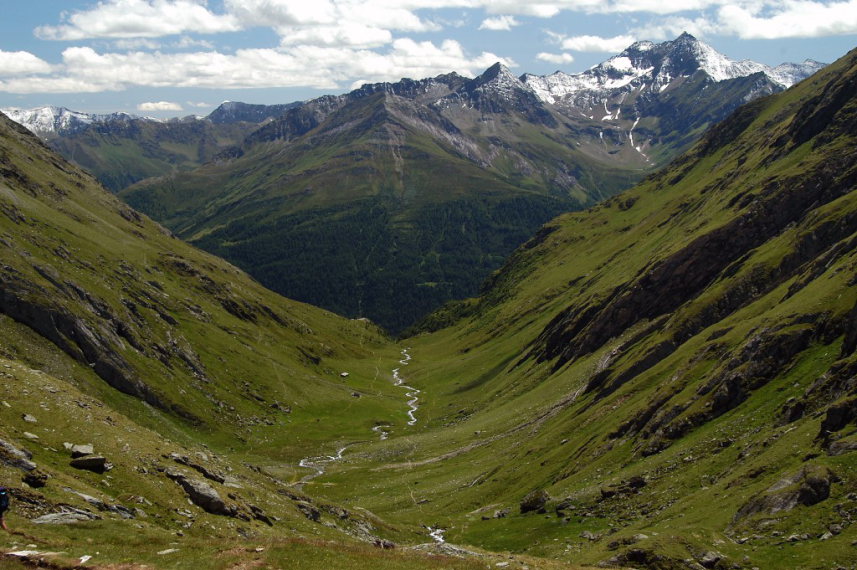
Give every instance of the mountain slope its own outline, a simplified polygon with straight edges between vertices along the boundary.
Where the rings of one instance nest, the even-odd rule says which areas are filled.
[[[206,118],[192,117],[163,121],[119,113],[104,115],[87,114],[56,107],[45,107],[27,110],[10,108],[0,110],[9,117],[43,139],[55,150],[69,160],[91,172],[101,183],[114,192],[146,178],[163,175],[178,170],[189,170],[214,159],[222,153],[238,144],[261,124],[281,114],[296,104],[271,105],[252,105],[226,101]]]
[[[546,98],[545,78],[516,77],[498,63],[473,80],[454,75],[365,86],[346,95],[324,97],[298,105],[256,130],[226,158],[194,171],[145,182],[123,191],[122,198],[169,226],[178,235],[241,266],[267,286],[283,294],[351,316],[366,316],[396,334],[447,300],[475,294],[481,281],[521,242],[555,214],[587,207],[628,187],[658,163],[663,163],[697,139],[705,128],[747,100],[782,89],[762,73],[763,66],[741,65],[723,72],[726,59],[687,34],[672,42],[634,46],[593,72],[605,75],[598,87]],[[611,79],[623,57],[634,78]]]
[[[482,276],[498,266],[504,256],[546,220],[584,199],[575,177],[556,171],[567,168],[566,163],[548,159],[561,151],[573,157],[576,152],[531,130],[531,125],[512,110],[503,129],[527,141],[527,153],[494,145],[486,147],[439,115],[405,97],[381,90],[354,96],[354,101],[308,124],[308,131],[293,133],[291,124],[303,125],[301,117],[312,117],[306,105],[254,133],[255,142],[236,160],[213,163],[193,173],[179,175],[123,191],[123,199],[169,224],[181,237],[248,268],[263,283],[280,292],[352,316],[366,316],[397,332],[447,299],[475,291]],[[516,173],[514,181],[474,162],[491,154],[511,170],[528,160],[544,165]],[[602,168],[603,176],[587,175],[605,187],[603,194],[614,193],[621,178]],[[547,194],[543,189],[548,180],[556,180]],[[270,132],[277,140],[264,141]]]
[[[379,557],[368,542],[386,537],[419,541],[420,535],[387,526],[367,513],[348,513],[329,503],[317,503],[300,491],[300,479],[316,470],[298,465],[302,458],[315,454],[334,435],[369,432],[376,422],[400,415],[400,390],[378,373],[378,366],[393,365],[397,352],[374,327],[282,298],[266,290],[235,267],[184,244],[161,227],[118,201],[84,172],[61,159],[23,128],[0,116],[0,365],[5,389],[0,408],[0,478],[14,496],[8,522],[14,534],[3,535],[2,551],[19,550],[22,535],[30,550],[62,552],[60,567],[72,567],[76,558],[95,555],[98,566],[131,562],[166,567],[163,551],[178,552],[170,564],[214,567],[224,556],[238,564],[256,558],[278,565],[302,550],[320,549],[325,553],[306,554],[309,567],[332,559],[345,566],[373,567],[373,559],[392,568],[430,567],[432,561],[417,553]],[[247,554],[242,544],[250,537],[273,541],[270,554]]]
[[[587,563],[653,568],[756,567],[827,568],[851,564],[857,529],[852,523],[857,509],[855,398],[857,298],[857,130],[857,55],[857,50],[787,92],[748,104],[706,134],[690,152],[633,189],[589,211],[564,215],[547,225],[492,277],[480,298],[452,305],[426,323],[422,334],[408,340],[413,356],[405,380],[420,392],[425,427],[405,442],[396,439],[359,464],[344,466],[327,476],[325,497],[343,499],[345,480],[358,504],[396,520],[435,518],[450,541]],[[369,490],[380,473],[385,477],[384,496],[353,490],[357,482]]]

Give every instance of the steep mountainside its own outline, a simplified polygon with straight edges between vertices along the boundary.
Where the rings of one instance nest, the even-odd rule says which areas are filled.
[[[589,211],[560,216],[514,254],[477,299],[449,305],[423,324],[424,333],[408,340],[412,357],[404,379],[419,392],[424,429],[328,474],[322,494],[332,499],[360,496],[356,503],[392,520],[435,519],[451,542],[534,554],[585,563],[654,568],[833,568],[853,565],[857,537],[857,170],[857,51],[786,92],[753,102],[707,133],[691,151],[633,189]],[[384,479],[384,495],[371,492],[380,473]]]
[[[594,72],[612,78],[621,58],[630,61],[624,71],[634,76],[610,81],[572,95],[567,88],[561,97],[531,77],[517,78],[499,63],[474,80],[451,74],[423,80],[365,86],[346,95],[323,97],[297,106],[252,133],[238,149],[197,170],[142,183],[123,192],[123,199],[168,225],[178,235],[241,266],[267,286],[286,295],[351,316],[365,316],[396,333],[448,299],[475,294],[479,284],[522,241],[557,213],[589,206],[624,189],[697,138],[703,129],[749,99],[783,89],[763,74],[762,66],[736,65],[724,72],[725,58],[686,34],[673,42],[652,46],[632,63],[627,54],[645,51],[640,43]]]

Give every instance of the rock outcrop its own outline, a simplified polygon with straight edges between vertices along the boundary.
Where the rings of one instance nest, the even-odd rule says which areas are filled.
[[[757,513],[773,514],[783,511],[788,511],[800,506],[812,506],[829,498],[831,485],[840,479],[826,467],[806,466],[795,473],[782,479],[762,493],[752,498],[739,509],[734,518],[735,522]]]

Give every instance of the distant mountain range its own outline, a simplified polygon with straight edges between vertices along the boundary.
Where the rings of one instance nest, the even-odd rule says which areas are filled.
[[[192,242],[229,259],[278,292],[352,316],[366,316],[398,332],[447,300],[471,295],[502,259],[542,224],[560,212],[584,208],[625,189],[690,146],[710,126],[744,102],[779,91],[823,67],[814,61],[771,68],[751,61],[734,62],[686,33],[672,42],[640,42],[584,73],[518,77],[498,63],[473,80],[453,73],[433,78],[367,85],[349,93],[285,105],[267,106],[226,103],[207,117],[164,122],[130,118],[80,121],[82,127],[49,136],[53,148],[89,169],[115,192],[147,177],[158,176],[122,191],[121,196]]]

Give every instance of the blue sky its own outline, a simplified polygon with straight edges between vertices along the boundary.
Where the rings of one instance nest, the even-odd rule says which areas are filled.
[[[604,60],[638,40],[666,41],[686,30],[733,59],[750,59],[770,65],[809,58],[830,63],[857,45],[857,0],[685,0],[680,3],[658,0],[228,0],[32,0],[28,2],[5,2],[0,27],[0,107],[62,106],[85,112],[124,112],[161,117],[207,114],[225,99],[257,103],[282,103],[351,90],[364,82],[395,81],[403,77],[423,78],[453,71],[473,77],[499,60],[518,73],[579,72]]]

